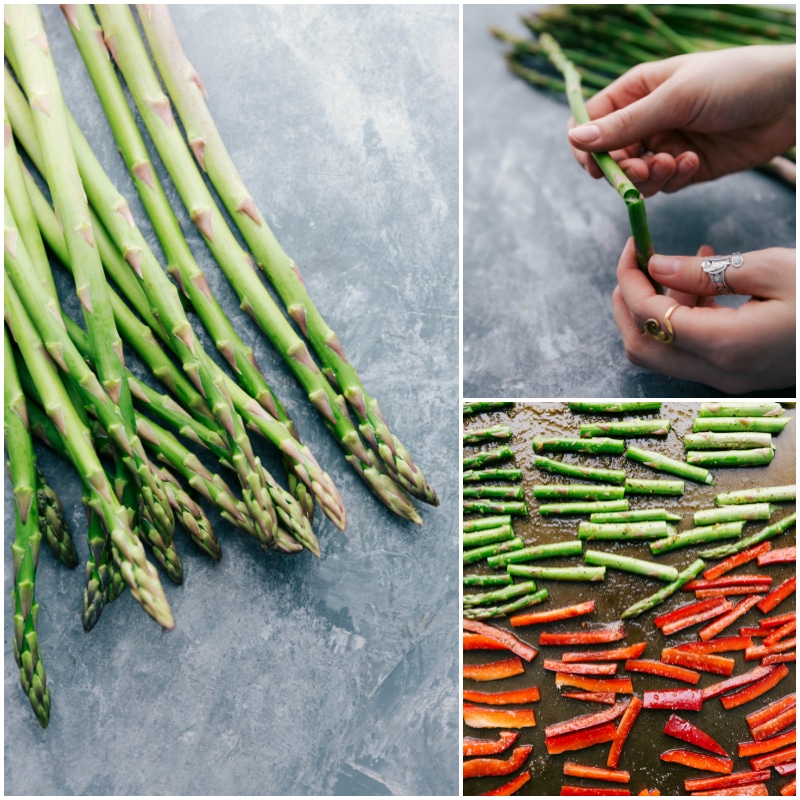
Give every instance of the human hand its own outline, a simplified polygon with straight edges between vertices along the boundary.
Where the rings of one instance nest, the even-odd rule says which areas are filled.
[[[646,197],[659,191],[673,192],[690,184],[706,181],[756,166],[784,152],[795,144],[795,47],[787,46],[753,46],[679,56],[661,61],[639,64],[585,103],[592,122],[571,128],[568,136],[576,159],[595,178],[603,177],[590,152],[609,152]]]
[[[695,257],[653,255],[648,263],[651,276],[669,290],[660,296],[637,265],[632,238],[623,251],[617,270],[618,285],[612,294],[615,318],[622,335],[627,357],[632,363],[672,377],[704,383],[729,394],[793,386],[795,379],[795,250],[774,248],[743,254],[744,264],[740,269],[729,268],[724,275],[733,293],[752,297],[737,309],[716,305],[714,284],[701,268],[701,259],[713,254],[713,249],[704,245]],[[654,339],[644,330],[647,320],[653,319],[662,324],[667,312],[675,303],[680,304],[672,313],[670,321],[674,329],[674,340],[670,345]]]

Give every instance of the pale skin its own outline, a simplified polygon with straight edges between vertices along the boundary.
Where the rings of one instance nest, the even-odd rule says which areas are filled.
[[[795,46],[751,47],[683,56],[637,66],[586,102],[592,122],[570,129],[569,140],[577,159],[595,179],[603,176],[589,153],[608,151],[645,196],[672,191],[759,165],[795,144]],[[702,270],[701,260],[714,252],[705,244],[695,257],[654,255],[648,265],[651,276],[668,290],[659,296],[636,264],[631,241],[627,243],[617,270],[618,285],[613,296],[615,317],[631,362],[673,377],[705,383],[732,394],[791,386],[795,379],[795,250],[776,248],[744,253],[744,267],[725,271],[725,278],[732,292],[752,298],[737,310],[716,304],[713,282]],[[681,305],[670,316],[676,337],[670,346],[653,339],[643,331],[647,319],[662,321],[667,310],[677,303]]]

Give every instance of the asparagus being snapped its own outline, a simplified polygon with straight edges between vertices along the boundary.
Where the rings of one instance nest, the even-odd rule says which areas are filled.
[[[48,483],[46,478],[37,464],[36,468],[37,484],[37,500],[40,529],[55,557],[70,568],[77,566],[78,562],[78,555],[74,545],[69,525],[65,517],[61,502],[57,494]]]
[[[612,422],[586,423],[580,425],[580,437],[589,438],[599,436],[628,437],[667,436],[671,428],[669,420],[656,419],[650,420],[635,419]]]
[[[488,464],[493,464],[514,459],[514,452],[509,446],[503,446],[492,450],[482,451],[471,456],[465,456],[463,459],[463,467],[465,470],[477,468],[481,468]]]
[[[768,464],[773,460],[774,452],[773,447],[760,447],[744,450],[695,450],[687,452],[687,463],[712,467],[731,467],[760,466]]]
[[[572,464],[542,456],[534,455],[534,466],[541,470],[556,474],[560,474],[565,476],[618,484],[625,483],[625,474],[624,470],[609,469]]]
[[[632,605],[621,614],[621,619],[626,619],[638,616],[653,608],[681,589],[683,585],[696,577],[705,568],[705,562],[701,559],[697,559],[679,574],[678,578],[649,597]]]
[[[642,463],[653,469],[670,473],[705,484],[714,484],[713,477],[709,471],[698,466],[694,466],[659,453],[633,447],[629,447],[625,452],[626,458]]]
[[[616,190],[626,205],[635,245],[637,263],[642,271],[647,274],[647,263],[654,250],[645,212],[644,198],[615,161],[608,153],[592,153],[593,157],[608,181]],[[580,75],[574,64],[567,59],[556,40],[550,34],[544,33],[539,37],[539,44],[554,66],[563,74],[566,85],[566,94],[573,117],[576,123],[580,125],[591,121],[585,106],[584,99],[581,89]]]
[[[514,401],[476,401],[474,402],[464,402],[462,409],[463,415],[497,411],[514,407]]]
[[[490,440],[501,439],[511,439],[511,430],[509,426],[503,425],[497,425],[489,428],[468,430],[462,434],[463,444],[479,444]]]
[[[484,470],[470,470],[463,472],[462,479],[464,483],[473,483],[493,480],[502,481],[520,481],[522,478],[521,470],[515,469],[492,468]]]
[[[28,425],[28,417],[25,399],[14,365],[14,359],[7,332],[4,332],[4,410],[5,440],[8,457],[8,467],[14,500],[15,537],[11,546],[13,559],[14,579],[12,598],[14,638],[13,644],[14,656],[19,669],[21,685],[41,726],[45,729],[49,723],[50,694],[39,649],[37,630],[38,606],[35,597],[35,579],[41,536],[36,491],[35,455]]]

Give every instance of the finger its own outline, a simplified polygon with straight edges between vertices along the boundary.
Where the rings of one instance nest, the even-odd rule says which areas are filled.
[[[676,161],[671,155],[664,153],[657,153],[638,158],[621,161],[620,166],[629,178],[637,187],[644,197],[648,197],[655,194],[676,175]]]
[[[669,297],[676,303],[691,307],[700,306],[709,307],[715,305],[715,301],[713,298],[699,297],[696,295],[680,291],[676,289],[667,288],[665,294]],[[714,253],[713,248],[708,245],[703,245],[698,249],[697,256],[701,258],[711,257]]]
[[[726,269],[724,275],[725,281],[733,293],[741,295],[749,295],[761,298],[780,297],[787,288],[787,278],[785,266],[781,258],[782,251],[776,247],[768,250],[758,251],[743,254],[743,264],[737,268],[731,266]],[[713,281],[703,269],[702,264],[704,257],[692,257],[668,256],[656,254],[648,261],[648,269],[653,279],[667,287],[693,295],[714,297],[718,294]]]
[[[697,154],[691,151],[687,151],[679,154],[675,159],[676,163],[676,173],[662,186],[662,191],[666,193],[673,193],[683,188],[688,185],[693,181],[699,170],[700,164],[700,160]]]

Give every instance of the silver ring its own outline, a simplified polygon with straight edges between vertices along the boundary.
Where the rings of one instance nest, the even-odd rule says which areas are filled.
[[[727,268],[731,266],[738,270],[743,264],[743,258],[742,254],[737,252],[726,256],[715,256],[704,259],[701,263],[703,270],[711,279],[718,294],[734,294],[725,281],[725,272]]]

